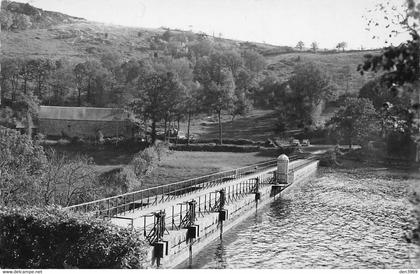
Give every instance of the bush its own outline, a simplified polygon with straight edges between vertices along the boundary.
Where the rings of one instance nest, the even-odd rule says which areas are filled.
[[[140,187],[140,182],[137,180],[133,170],[128,166],[124,166],[126,167],[121,167],[115,168],[109,171],[102,173],[99,177],[100,186],[102,195],[105,197],[115,196],[131,191],[135,188]]]
[[[148,247],[146,243],[138,232],[123,228],[119,228],[107,222],[68,212],[54,207],[25,209],[21,208],[11,208],[1,207],[0,213],[0,268],[66,268],[70,267],[85,268],[144,268]]]
[[[149,147],[135,155],[130,163],[130,165],[136,177],[140,178],[144,175],[149,174],[161,159],[162,156],[167,153],[169,149],[167,144],[163,143],[158,143],[153,146]]]
[[[14,130],[0,126],[0,204],[34,204],[38,203],[39,197],[37,197],[37,185],[42,175],[42,169],[46,166],[47,160],[43,148],[32,141],[27,135],[23,135]]]

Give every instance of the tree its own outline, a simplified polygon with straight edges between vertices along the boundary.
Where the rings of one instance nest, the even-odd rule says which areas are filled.
[[[301,51],[302,51],[305,45],[303,41],[299,41],[296,46],[296,48],[300,50]]]
[[[42,171],[46,164],[47,160],[42,147],[34,143],[29,136],[21,134],[14,130],[5,128],[0,126],[0,198],[0,203],[7,206],[14,205],[34,205],[40,203],[36,194],[38,190],[37,186],[42,175]]]
[[[222,144],[222,132],[221,115],[223,111],[229,111],[233,106],[235,98],[235,82],[232,69],[236,71],[240,66],[237,61],[235,54],[229,54],[223,57],[223,53],[216,53],[208,57],[201,58],[197,63],[195,69],[195,75],[196,79],[202,86],[202,104],[207,107],[208,110],[213,111],[218,114],[219,134],[219,143]]]
[[[389,115],[393,116],[391,119],[393,125],[396,121],[400,121],[396,124],[406,124],[403,127],[397,126],[393,134],[404,135],[407,137],[402,145],[409,147],[416,138],[419,139],[418,129],[420,128],[419,124],[413,126],[413,118],[415,111],[419,116],[420,102],[420,36],[419,32],[420,20],[420,6],[413,0],[406,0],[405,10],[403,14],[399,12],[393,14],[397,8],[393,6],[390,7],[382,4],[378,4],[378,10],[384,13],[384,17],[390,21],[389,25],[393,24],[410,34],[411,39],[397,46],[393,46],[385,47],[379,55],[366,55],[364,63],[358,66],[358,69],[362,75],[366,71],[372,71],[378,73],[382,73],[379,78],[381,86],[388,89],[386,94],[395,94],[395,97],[409,97],[412,102],[411,106],[400,102],[393,108],[399,110],[388,114],[388,121]],[[392,37],[393,33],[398,34],[398,31],[392,30],[388,37]],[[406,128],[402,131],[397,128]],[[393,144],[388,141],[388,146]],[[369,23],[374,23],[372,19]]]
[[[277,102],[281,112],[285,112],[283,116],[290,117],[291,122],[292,121],[300,127],[309,126],[313,125],[315,121],[315,117],[322,109],[323,103],[332,100],[336,99],[336,88],[332,83],[328,75],[325,73],[313,63],[303,63],[305,64],[298,65],[287,83],[289,85],[284,90],[283,100],[282,98],[280,102]]]
[[[287,83],[282,81],[278,76],[271,72],[270,73],[264,72],[267,73],[264,77],[258,84],[256,89],[253,94],[254,106],[265,108],[270,108],[270,109],[278,107],[283,101],[286,95],[285,92],[286,86],[288,87]]]
[[[247,69],[253,73],[258,74],[262,72],[265,68],[267,64],[266,60],[265,60],[264,56],[253,50],[246,50],[242,52],[242,56],[244,65]]]
[[[74,71],[73,69],[76,84],[77,94],[77,105],[80,107],[82,104],[82,92],[85,84],[86,74],[86,68],[84,64],[83,63],[79,63],[74,67]]]
[[[188,89],[186,93],[186,97],[184,101],[184,106],[185,110],[187,113],[187,144],[189,145],[191,135],[190,133],[191,117],[195,114],[199,112],[203,107],[201,104],[200,100],[201,88],[200,84],[198,82],[194,82],[192,86]]]
[[[347,47],[347,43],[343,41],[344,42],[339,42],[336,47],[338,49],[342,49],[343,53],[344,52],[346,47]]]
[[[64,60],[57,60],[54,65],[54,69],[51,71],[48,83],[50,92],[49,96],[43,99],[43,103],[49,105],[61,105],[74,104],[73,99],[74,99],[73,92],[76,89],[75,84],[75,77],[73,72],[73,68],[71,64]]]
[[[39,100],[33,93],[33,89],[34,71],[33,66],[30,65],[30,61],[18,58],[16,59],[5,59],[2,63],[1,79],[2,97],[2,106],[11,108],[13,112],[13,117],[17,121],[13,123],[21,122],[26,125],[27,129],[26,131],[28,135],[31,135],[32,123],[32,117],[37,114]]]
[[[398,90],[388,88],[379,78],[368,81],[360,90],[359,95],[360,98],[366,98],[371,100],[376,110],[378,111],[382,109],[385,103],[390,103],[394,105],[398,105],[402,106],[409,107],[410,103],[410,98],[405,94],[398,94]]]
[[[239,90],[235,90],[235,97],[236,97],[233,103],[233,107],[231,108],[230,113],[232,116],[232,121],[234,120],[236,116],[241,115],[245,115],[248,113],[252,110],[252,105],[251,101],[247,98],[247,93]]]
[[[344,140],[349,144],[351,148],[354,143],[357,142],[362,145],[366,144],[379,130],[378,116],[370,100],[363,98],[349,98],[345,101],[345,105],[341,107],[327,123],[331,130],[340,140]]]
[[[38,183],[38,190],[37,194],[41,200],[41,205],[47,205],[56,204],[66,206],[90,201],[100,197],[100,192],[104,186],[98,185],[96,172],[94,171],[91,160],[85,156],[79,155],[72,157],[58,153],[54,150],[50,150],[48,153],[48,160],[42,170],[42,175]]]
[[[0,125],[0,204],[8,206],[26,206],[58,204],[64,206],[88,201],[98,197],[97,194],[103,189],[97,184],[96,175],[89,159],[83,156],[79,156],[72,158],[58,154],[52,150],[48,155],[44,152],[43,147],[37,144],[26,135],[22,135],[14,130],[5,128]]]
[[[313,52],[316,52],[317,51],[319,47],[317,42],[315,41],[311,43],[311,48]]]
[[[195,57],[200,58],[206,56],[210,56],[211,54],[214,50],[214,45],[210,40],[206,39],[203,39],[198,41],[190,43],[188,47],[191,54],[193,54],[194,55],[190,57],[193,58],[195,55]]]
[[[130,104],[130,108],[140,120],[144,117],[151,120],[151,133],[152,143],[154,144],[156,140],[156,126],[159,121],[165,120],[165,128],[170,114],[174,111],[181,98],[180,94],[183,90],[184,87],[175,74],[169,72],[165,73],[153,72],[149,72],[146,76],[139,78],[137,83],[138,93],[135,99]]]

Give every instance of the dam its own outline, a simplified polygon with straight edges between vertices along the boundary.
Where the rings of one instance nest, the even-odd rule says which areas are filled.
[[[258,207],[262,207],[279,197],[283,191],[293,184],[308,181],[315,177],[318,167],[318,160],[314,157],[289,157],[283,154],[274,160],[261,163],[255,165],[218,173],[180,182],[137,191],[69,207],[66,209],[109,219],[115,224],[142,231],[145,238],[150,244],[149,256],[150,262],[150,267],[163,268],[173,268],[187,260],[191,261],[196,253],[200,252],[210,243],[215,240],[253,214]]]

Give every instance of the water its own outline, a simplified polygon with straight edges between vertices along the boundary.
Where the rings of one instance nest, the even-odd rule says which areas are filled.
[[[178,267],[183,268],[348,268],[417,268],[415,263],[418,247],[412,243],[408,243],[405,237],[415,221],[411,213],[411,205],[407,199],[410,186],[417,181],[377,173],[368,170],[336,173],[324,170],[320,178],[299,186],[294,186],[291,192],[267,206],[259,209],[258,213],[224,235],[222,240],[217,240],[193,257],[192,266],[187,262]]]

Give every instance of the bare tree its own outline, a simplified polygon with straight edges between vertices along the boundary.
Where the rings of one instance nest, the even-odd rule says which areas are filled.
[[[42,178],[40,184],[40,194],[45,205],[54,204],[59,204],[63,206],[68,206],[72,204],[89,201],[99,196],[100,188],[97,187],[97,175],[93,168],[91,160],[85,156],[78,155],[74,157],[69,157],[68,155],[58,153],[54,150],[50,150],[48,153],[48,162],[43,171],[44,176]]]

